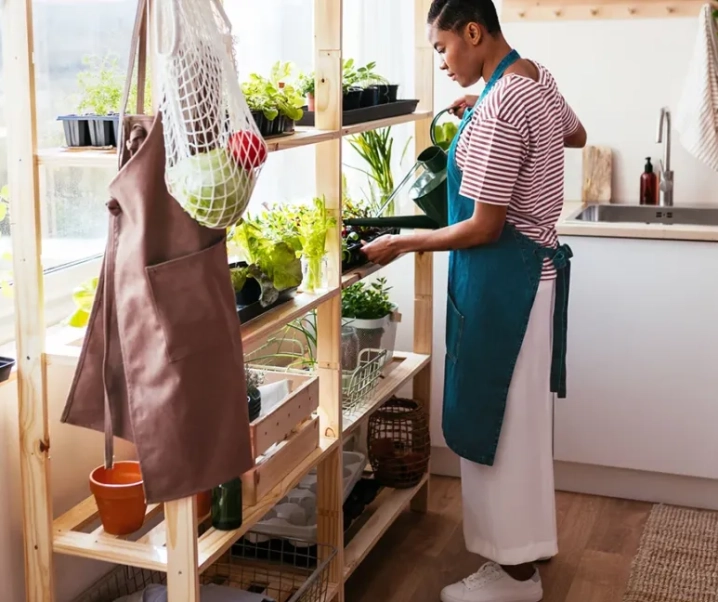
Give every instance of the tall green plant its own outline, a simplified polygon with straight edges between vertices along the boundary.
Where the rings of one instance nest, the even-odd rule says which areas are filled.
[[[372,204],[378,203],[381,207],[394,191],[394,181],[392,171],[393,138],[391,134],[391,127],[364,132],[349,139],[349,143],[366,164],[366,169],[356,168],[367,176],[371,185],[378,191],[379,199],[371,199]],[[386,208],[385,215],[394,215],[395,209],[394,200]],[[400,161],[402,160],[407,150],[411,138],[409,138],[402,152]]]

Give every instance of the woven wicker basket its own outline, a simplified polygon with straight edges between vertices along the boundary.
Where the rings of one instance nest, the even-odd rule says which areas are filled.
[[[370,417],[368,428],[367,445],[369,460],[374,471],[377,482],[383,486],[401,489],[414,487],[420,482],[428,469],[431,447],[429,426],[426,414],[420,404],[410,399],[392,398]]]

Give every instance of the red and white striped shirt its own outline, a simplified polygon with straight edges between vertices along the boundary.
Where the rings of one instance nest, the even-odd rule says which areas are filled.
[[[507,206],[507,221],[528,237],[544,246],[555,248],[558,243],[556,224],[561,213],[564,200],[564,137],[576,131],[580,122],[559,91],[553,77],[545,67],[535,63],[539,73],[538,81],[516,74],[505,74],[475,110],[458,141],[456,153],[457,163],[463,174],[460,194],[480,202]],[[556,277],[555,269],[549,260],[545,260],[541,280],[550,280]]]

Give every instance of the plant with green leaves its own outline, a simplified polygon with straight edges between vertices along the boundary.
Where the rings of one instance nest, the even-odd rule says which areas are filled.
[[[119,112],[126,74],[119,66],[118,58],[112,54],[108,54],[101,58],[95,55],[84,56],[82,61],[86,69],[77,74],[77,82],[80,92],[80,96],[77,108],[79,112],[90,112],[100,116]],[[145,112],[150,113],[152,108],[150,78],[148,73],[145,82],[144,105]],[[133,110],[136,106],[136,102],[138,89],[134,76],[127,105]]]
[[[304,97],[315,94],[315,76],[314,72],[306,74],[300,74],[297,83],[298,89]]]
[[[256,73],[249,74],[248,81],[242,83],[242,90],[250,110],[263,113],[265,118],[272,122],[280,114],[293,121],[299,120],[303,115],[304,97],[300,88],[290,81],[294,67],[292,63],[278,61],[273,66],[268,78]]]
[[[387,287],[386,278],[379,278],[372,283],[358,282],[345,289],[342,293],[342,319],[354,319],[371,320],[380,319],[394,312],[394,305],[390,302],[389,293],[392,287]]]
[[[84,282],[74,289],[72,295],[72,299],[76,306],[76,310],[69,317],[65,322],[70,326],[78,328],[84,327],[88,324],[91,311],[95,298],[99,280],[97,276]]]
[[[436,145],[447,152],[454,138],[458,132],[458,127],[455,122],[449,121],[441,124],[437,124],[434,128],[433,132]]]
[[[307,277],[304,283],[304,291],[311,293],[321,286],[322,278],[322,264],[326,251],[326,240],[330,229],[336,226],[336,219],[330,215],[326,207],[325,197],[314,198],[311,205],[307,207],[299,207],[298,214],[297,229],[302,248],[301,253],[307,261]]]
[[[240,223],[231,229],[228,242],[237,246],[242,252],[248,267],[233,270],[231,274],[235,290],[241,290],[247,277],[253,277],[260,285],[261,290],[260,303],[264,306],[270,305],[278,299],[279,291],[298,286],[302,281],[301,262],[297,255],[297,250],[291,246],[291,241],[279,234],[260,218],[252,218],[247,214]]]
[[[356,168],[367,176],[370,183],[378,189],[379,199],[374,198],[373,189],[369,194],[370,202],[381,207],[394,191],[394,182],[392,170],[392,156],[394,139],[391,134],[391,127],[364,132],[350,138],[349,143],[366,164],[366,169]],[[395,209],[393,200],[385,209],[385,215],[394,215]],[[407,151],[411,137],[406,142],[399,161],[402,161]]]

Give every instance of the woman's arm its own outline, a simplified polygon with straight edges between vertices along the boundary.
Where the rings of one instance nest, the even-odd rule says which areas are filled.
[[[372,242],[364,245],[362,249],[372,263],[386,265],[402,254],[414,252],[447,251],[474,247],[494,242],[499,238],[504,226],[507,208],[505,205],[499,205],[477,202],[472,217],[459,223],[432,231],[421,232],[405,235],[389,235],[378,238]]]

